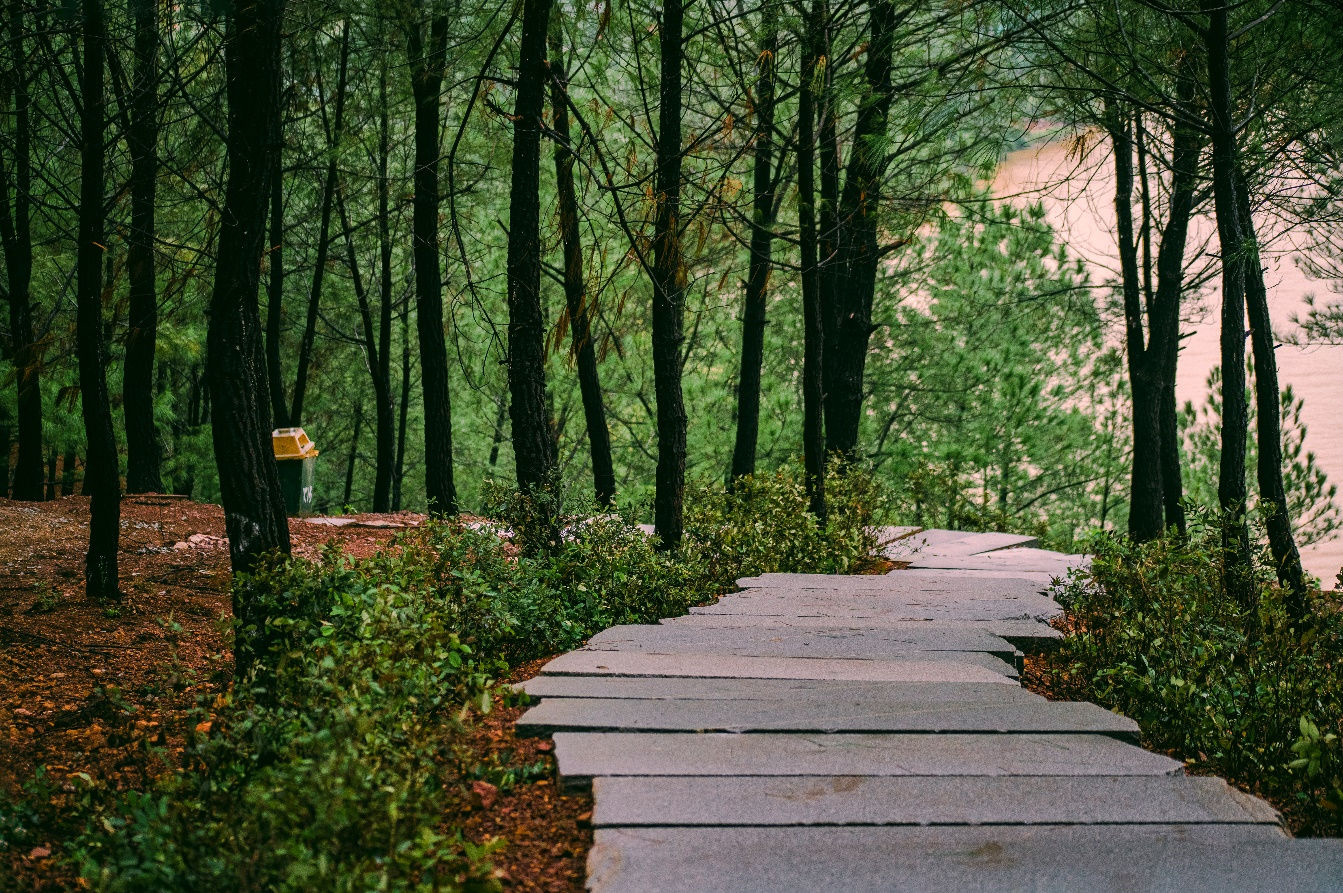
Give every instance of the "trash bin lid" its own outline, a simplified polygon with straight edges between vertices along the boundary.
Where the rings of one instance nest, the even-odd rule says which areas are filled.
[[[298,459],[316,457],[319,452],[302,428],[293,427],[275,429],[272,433],[272,441],[274,453],[277,459]]]

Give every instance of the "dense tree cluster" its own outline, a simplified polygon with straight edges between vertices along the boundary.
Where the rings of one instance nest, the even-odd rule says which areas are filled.
[[[476,503],[484,480],[508,474],[557,512],[564,483],[586,478],[597,503],[651,501],[663,548],[680,543],[686,475],[733,480],[802,456],[817,523],[825,523],[825,466],[865,464],[895,483],[911,521],[1040,527],[1059,541],[1117,523],[1142,540],[1185,525],[1184,437],[1173,391],[1184,308],[1210,275],[1220,274],[1223,341],[1216,503],[1231,517],[1224,540],[1230,594],[1251,597],[1246,456],[1254,456],[1259,511],[1282,585],[1305,592],[1284,458],[1271,300],[1258,259],[1263,213],[1326,233],[1338,212],[1339,9],[1331,3],[953,0],[665,0],[661,4],[406,0],[359,4],[256,0],[181,5],[93,0],[62,6],[5,0],[0,89],[0,293],[8,307],[0,424],[8,495],[28,501],[70,492],[80,478],[93,501],[88,591],[114,596],[119,493],[168,490],[224,503],[235,570],[289,544],[270,429],[303,425],[324,448],[318,506],[455,513]],[[1118,281],[1093,283],[1034,208],[1011,208],[983,189],[1004,152],[1044,125],[1108,153],[1116,187]],[[1216,245],[1202,246],[1189,233],[1199,214],[1216,220]],[[1286,51],[1311,64],[1281,66]]]

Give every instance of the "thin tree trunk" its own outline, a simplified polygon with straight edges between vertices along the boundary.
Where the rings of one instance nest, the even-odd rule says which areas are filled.
[[[278,428],[290,427],[289,410],[283,384],[284,377],[281,359],[283,316],[283,245],[284,241],[282,140],[270,186],[270,227],[268,259],[268,298],[265,325],[265,349],[268,384],[273,424]]]
[[[452,462],[452,433],[447,351],[444,336],[442,285],[438,252],[440,89],[445,62],[448,21],[446,15],[435,13],[430,24],[427,47],[422,22],[416,22],[410,29],[408,44],[415,109],[415,156],[412,242],[415,271],[425,439],[426,495],[430,513],[441,516],[455,515],[458,509]]]
[[[61,471],[61,496],[69,496],[74,494],[76,490],[76,477],[77,455],[73,448],[67,448],[62,456]]]
[[[833,341],[826,340],[825,356],[834,358],[833,380],[827,386],[826,434],[828,451],[850,462],[856,459],[862,410],[864,376],[878,266],[877,219],[886,164],[885,136],[892,98],[892,59],[896,18],[892,0],[874,0],[870,4],[869,44],[864,68],[865,92],[859,106],[852,147],[839,207],[836,246],[834,297],[837,313]]]
[[[731,476],[734,480],[754,473],[759,432],[760,393],[769,282],[772,259],[774,193],[773,137],[774,123],[774,87],[778,48],[778,36],[773,3],[762,4],[761,42],[757,88],[754,104],[756,123],[754,148],[753,195],[750,248],[743,317],[742,344],[737,400],[737,424]]]
[[[43,429],[41,387],[41,346],[35,342],[30,291],[33,262],[33,244],[31,230],[31,127],[29,83],[25,39],[23,0],[10,0],[8,7],[8,45],[10,50],[14,124],[13,159],[7,160],[0,154],[0,242],[3,246],[7,274],[10,334],[15,375],[18,453],[13,476],[12,499],[35,502],[43,497],[42,451]]]
[[[127,254],[129,286],[129,326],[125,346],[123,390],[127,444],[127,492],[162,492],[160,439],[154,416],[154,369],[158,323],[154,240],[157,174],[159,54],[157,0],[133,0],[135,24],[135,69],[128,140],[131,157],[131,223]]]
[[[567,98],[568,82],[564,64],[561,30],[557,22],[550,32],[550,61],[553,126],[557,136],[554,149],[559,217],[564,260],[564,286],[571,333],[572,352],[576,363],[590,449],[596,502],[603,507],[610,507],[614,502],[615,479],[610,440],[602,394],[585,279],[578,221],[578,205],[573,170],[575,161],[572,149]]]
[[[396,444],[395,472],[393,482],[392,511],[402,510],[402,501],[409,402],[410,398],[411,363],[410,340],[408,317],[409,311],[408,306],[401,315],[402,341],[400,396],[398,407],[398,423]]]
[[[825,452],[823,414],[823,381],[821,356],[824,335],[819,281],[815,203],[815,97],[811,85],[818,59],[816,27],[820,12],[815,12],[803,38],[805,48],[801,68],[799,100],[798,171],[798,201],[804,329],[803,392],[804,415],[803,426],[804,462],[810,511],[824,527],[826,519],[825,490]],[[819,11],[820,4],[816,3],[813,8]]]
[[[379,93],[379,149],[378,222],[380,269],[380,295],[377,350],[369,356],[376,400],[374,512],[387,512],[391,507],[393,478],[396,472],[396,448],[397,442],[395,408],[391,388],[390,370],[393,288],[389,161],[391,153],[387,65],[384,57],[380,70]]]
[[[1300,554],[1293,533],[1283,474],[1281,399],[1271,315],[1245,177],[1239,167],[1235,172],[1239,216],[1243,235],[1246,295],[1254,363],[1257,434],[1257,477],[1260,510],[1263,516],[1278,582],[1287,592],[1287,607],[1294,620],[1305,618],[1308,588]]]
[[[1137,244],[1134,238],[1132,196],[1134,185],[1132,123],[1111,101],[1107,101],[1106,124],[1113,148],[1118,246],[1121,268],[1127,362],[1133,401],[1131,473],[1131,497],[1128,529],[1130,537],[1137,542],[1149,541],[1160,536],[1163,529],[1163,495],[1160,444],[1160,387],[1153,374],[1160,372],[1159,359],[1148,346],[1144,330],[1144,313]]]
[[[50,501],[56,499],[56,491],[58,467],[58,454],[55,449],[51,449],[48,454],[47,461],[47,469],[45,485],[45,500]]]
[[[318,242],[304,330],[301,339],[297,363],[293,401],[289,416],[292,425],[301,425],[307,385],[320,308],[320,302],[331,243],[330,224],[337,184],[337,156],[342,135],[350,44],[349,35],[349,20],[345,19],[342,31],[333,123],[329,130],[327,142],[328,159],[322,193]],[[322,97],[324,122],[325,124],[325,97]]]
[[[660,25],[659,127],[657,136],[652,325],[652,346],[658,426],[658,453],[655,501],[655,530],[663,550],[678,549],[683,535],[683,510],[687,422],[683,399],[681,354],[686,277],[681,242],[680,199],[682,160],[683,0],[664,0]]]
[[[355,410],[353,428],[347,462],[343,497],[341,505],[342,512],[347,510],[351,503],[357,456],[358,445],[362,427],[363,417],[363,407],[361,403],[356,403]]]
[[[84,490],[91,497],[89,546],[86,558],[86,593],[93,601],[119,598],[117,567],[120,513],[120,484],[116,441],[105,374],[106,358],[101,304],[103,255],[104,137],[105,28],[101,0],[82,0],[83,76],[81,86],[81,181],[77,259],[77,350],[84,425],[88,452]]]
[[[1225,515],[1222,542],[1225,583],[1227,594],[1243,607],[1251,623],[1255,622],[1258,599],[1255,585],[1246,510],[1246,443],[1248,424],[1245,391],[1245,247],[1235,177],[1236,151],[1232,109],[1227,8],[1220,0],[1201,0],[1201,7],[1209,17],[1209,26],[1204,35],[1207,55],[1215,211],[1222,259],[1221,364],[1223,377],[1221,447],[1218,487],[1219,504]]]
[[[510,411],[517,483],[521,492],[528,493],[552,487],[556,461],[556,447],[548,413],[545,374],[545,335],[540,298],[541,251],[539,239],[540,185],[540,131],[546,84],[545,43],[551,0],[524,0],[515,111],[507,261],[508,323],[508,375],[510,390]]]
[[[1175,393],[1179,344],[1180,307],[1184,290],[1184,257],[1196,193],[1201,140],[1193,106],[1195,87],[1191,62],[1187,60],[1180,65],[1177,83],[1177,114],[1172,133],[1171,188],[1167,223],[1163,230],[1157,257],[1157,287],[1151,318],[1153,349],[1160,354],[1160,404],[1159,408],[1163,497],[1166,528],[1174,528],[1182,537],[1188,531],[1183,502],[1180,436]]]
[[[226,147],[228,171],[207,337],[207,376],[211,427],[233,572],[238,575],[252,571],[264,554],[290,552],[289,531],[270,434],[267,379],[257,298],[262,255],[265,245],[268,192],[278,165],[280,53],[284,0],[238,0],[229,19],[225,55],[228,110]],[[246,586],[233,586],[233,612],[236,619],[235,676],[246,679],[265,652],[267,617]]]

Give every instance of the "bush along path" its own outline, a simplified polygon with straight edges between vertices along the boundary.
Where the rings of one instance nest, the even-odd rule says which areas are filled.
[[[911,565],[879,577],[773,573],[738,581],[743,590],[661,624],[616,626],[553,661],[521,688],[538,703],[518,721],[519,734],[553,735],[561,783],[593,791],[595,837],[587,885],[596,891],[963,890],[1338,890],[1343,873],[1343,840],[1291,839],[1273,808],[1216,778],[1187,776],[1178,761],[1138,748],[1136,723],[1089,703],[1049,701],[1020,687],[1017,676],[1022,652],[1048,648],[1060,635],[1045,622],[1061,610],[1046,594],[1051,580],[1084,559],[1041,550],[1026,536],[906,530],[888,554]]]

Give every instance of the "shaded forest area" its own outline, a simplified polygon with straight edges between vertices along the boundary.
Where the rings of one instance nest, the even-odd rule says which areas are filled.
[[[0,431],[9,530],[3,635],[8,674],[42,676],[2,708],[25,723],[8,746],[93,728],[113,764],[76,768],[59,747],[16,762],[0,810],[10,864],[107,889],[502,888],[509,858],[550,864],[554,889],[578,883],[582,805],[537,793],[549,766],[541,749],[506,742],[512,700],[496,684],[616,623],[648,623],[710,600],[753,572],[851,573],[872,567],[881,523],[1026,531],[1069,549],[1097,541],[1100,571],[1073,593],[1072,654],[1103,701],[1151,718],[1164,747],[1264,775],[1319,830],[1339,804],[1338,613],[1302,569],[1299,549],[1343,525],[1333,489],[1304,447],[1299,400],[1277,379],[1276,337],[1343,341],[1343,308],[1322,303],[1290,334],[1260,264],[1260,248],[1287,232],[1313,245],[1312,274],[1340,282],[1343,9],[1335,2],[1096,0],[664,0],[660,3],[212,0],[196,3],[0,0],[0,297],[5,304]],[[1117,271],[1107,279],[1069,252],[1037,205],[995,196],[988,185],[1007,151],[1048,139],[1113,170]],[[270,432],[303,426],[321,449],[315,504],[322,514],[416,518],[396,536],[329,531],[286,514]],[[1203,303],[1218,309],[1222,362],[1205,405],[1176,405],[1180,342]],[[526,817],[560,815],[538,849],[506,848],[487,801],[516,790]],[[1218,699],[1212,712],[1181,682],[1155,690],[1130,660],[1137,640]],[[107,649],[122,648],[125,672],[109,682],[92,671]],[[57,629],[91,633],[56,670]]]
[[[1261,219],[1311,232],[1325,245],[1338,212],[1336,7],[1330,3],[1201,5],[842,2],[569,7],[539,0],[508,7],[428,0],[354,8],[276,0],[182,7],[93,0],[59,8],[7,2],[0,175],[9,387],[1,409],[10,496],[32,501],[79,489],[93,498],[89,592],[114,597],[118,494],[167,491],[225,505],[236,569],[288,542],[269,430],[303,425],[322,448],[318,508],[454,512],[480,503],[485,481],[513,477],[520,488],[633,505],[646,501],[665,549],[680,543],[685,479],[728,480],[802,458],[816,517],[824,519],[824,465],[865,466],[896,487],[909,521],[1038,529],[1060,544],[1114,526],[1144,540],[1185,524],[1185,494],[1215,488],[1215,507],[1232,517],[1226,540],[1232,590],[1250,600],[1251,520],[1264,528],[1278,580],[1304,593],[1297,538],[1329,534],[1338,514],[1309,455],[1285,455],[1270,299],[1256,255]],[[1071,139],[1110,154],[1116,181],[1118,280],[1093,283],[1035,209],[999,204],[984,186],[1005,150],[1030,138]],[[1211,440],[1173,398],[1181,321],[1211,279],[1222,282],[1223,381]],[[1216,240],[1190,239],[1200,214],[1216,221]],[[1317,63],[1285,70],[1273,60],[1303,51]],[[1319,523],[1294,531],[1293,510]],[[1330,336],[1328,306],[1313,318]]]

